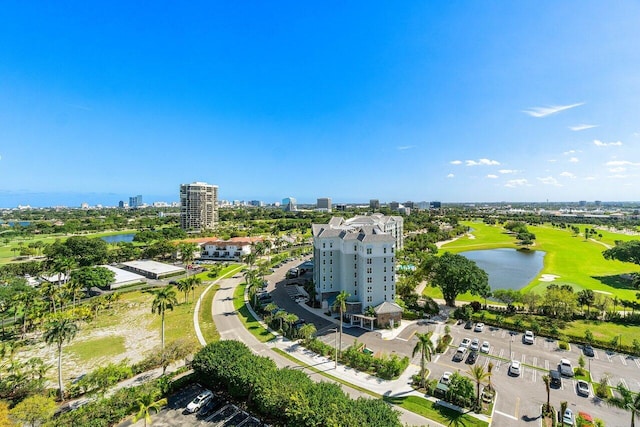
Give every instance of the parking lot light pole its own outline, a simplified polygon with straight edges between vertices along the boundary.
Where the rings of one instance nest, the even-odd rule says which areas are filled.
[[[338,353],[338,338],[337,334],[338,332],[338,328],[334,328],[333,331],[334,332],[335,344],[334,346],[335,350],[334,369],[338,370],[337,369]]]

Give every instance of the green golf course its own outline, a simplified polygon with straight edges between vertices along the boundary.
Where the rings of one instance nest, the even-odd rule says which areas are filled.
[[[546,252],[543,268],[535,279],[522,289],[522,292],[532,291],[540,293],[552,282],[560,285],[569,284],[576,290],[588,289],[625,300],[635,300],[637,291],[631,285],[630,281],[620,276],[640,271],[640,266],[629,263],[604,259],[602,252],[609,247],[614,246],[616,241],[640,240],[640,236],[613,232],[595,228],[601,236],[586,240],[584,234],[574,235],[570,230],[553,227],[549,224],[540,226],[528,226],[529,231],[535,234],[536,240],[529,250],[540,250]],[[501,225],[488,225],[482,222],[463,222],[472,229],[470,233],[440,247],[440,253],[447,252],[457,253],[474,250],[505,248],[519,248],[513,235],[508,233]],[[440,290],[427,286],[423,294],[436,298],[441,298]],[[458,296],[459,300],[467,301],[480,299],[467,294]],[[581,229],[594,227],[582,225]]]

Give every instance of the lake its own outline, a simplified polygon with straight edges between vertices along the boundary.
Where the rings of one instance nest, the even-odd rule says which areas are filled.
[[[128,242],[132,242],[134,238],[135,234],[136,233],[130,233],[128,234],[122,234],[105,236],[101,237],[101,239],[108,243]]]
[[[539,273],[542,270],[545,252],[541,251],[519,251],[514,249],[504,248],[499,249],[482,250],[462,252],[459,254],[465,257],[476,262],[479,267],[486,271],[489,277],[489,283],[492,290],[499,289],[513,289],[517,290],[521,289],[530,283]]]

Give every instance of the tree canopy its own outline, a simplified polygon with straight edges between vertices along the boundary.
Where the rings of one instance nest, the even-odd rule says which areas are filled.
[[[455,306],[455,302],[457,295],[467,292],[477,295],[481,295],[489,292],[488,276],[486,272],[477,266],[475,262],[468,259],[461,255],[446,252],[440,257],[428,257],[421,265],[421,269],[430,279],[431,286],[440,288],[443,294],[445,301],[448,306]]]
[[[616,245],[612,248],[606,250],[602,253],[605,259],[613,260],[617,260],[625,262],[629,262],[640,265],[640,240],[632,240],[624,242],[616,241]]]

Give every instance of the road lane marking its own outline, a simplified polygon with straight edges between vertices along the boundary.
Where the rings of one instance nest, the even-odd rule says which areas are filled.
[[[627,362],[624,356],[622,355],[619,356],[621,361],[623,365],[627,366]]]
[[[518,419],[519,418],[515,417],[512,415],[505,413],[502,412],[497,410],[494,410],[494,413],[500,415],[517,421]]]
[[[520,399],[519,396],[516,400],[515,413],[515,415],[514,413],[516,419],[518,418],[519,408],[520,403]]]

